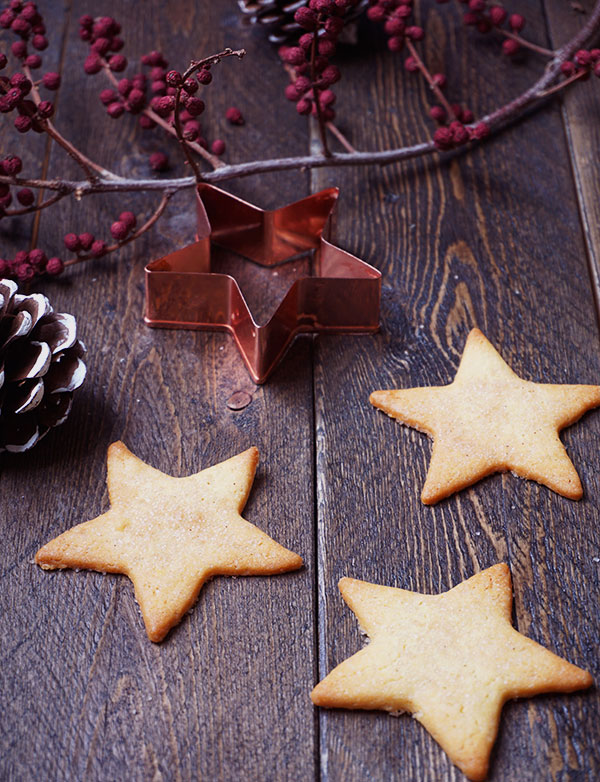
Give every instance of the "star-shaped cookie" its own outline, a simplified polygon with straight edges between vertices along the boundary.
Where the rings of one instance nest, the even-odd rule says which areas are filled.
[[[371,403],[392,417],[431,436],[434,441],[430,464],[421,498],[424,504],[433,504],[493,473],[510,470],[516,475],[534,480],[571,499],[580,499],[583,493],[580,479],[559,438],[559,431],[577,421],[586,411],[600,405],[600,386],[588,385],[545,384],[526,381],[517,376],[478,329],[473,329],[469,334],[459,368],[453,382],[449,385],[373,392],[370,397]]]
[[[497,732],[502,706],[509,699],[549,692],[569,692],[588,687],[593,683],[590,674],[560,658],[515,630],[511,624],[512,587],[509,569],[506,564],[498,564],[483,571],[441,595],[427,595],[347,578],[340,579],[339,587],[345,600],[370,638],[369,645],[340,664],[315,687],[311,695],[313,702],[319,706],[358,709],[381,709],[389,712],[408,711],[424,726],[459,768],[472,780],[483,780],[487,774],[489,757]]]
[[[149,637],[152,641],[159,642],[193,605],[204,582],[216,575],[269,575],[296,569],[302,566],[302,558],[285,548],[240,516],[252,486],[259,453],[253,448],[189,477],[175,478],[149,466],[132,454],[122,442],[115,442],[108,449],[108,488],[111,506],[109,511],[94,519],[75,526],[48,543],[37,552],[35,560],[43,569],[78,568],[125,574],[132,580]]]

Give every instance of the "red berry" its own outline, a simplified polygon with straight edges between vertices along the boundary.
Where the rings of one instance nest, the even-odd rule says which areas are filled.
[[[58,276],[63,272],[64,268],[64,263],[60,258],[56,257],[52,257],[47,261],[46,268],[46,273],[52,276]]]
[[[440,127],[435,132],[433,138],[435,146],[441,150],[448,150],[452,148],[453,144],[453,135],[451,129],[444,127]]]
[[[6,56],[4,53],[0,53],[0,70],[4,69],[6,66],[8,61]]]
[[[524,28],[525,24],[525,19],[522,15],[518,14],[512,14],[509,18],[508,22],[511,29],[515,32],[520,32]]]
[[[582,67],[586,67],[592,64],[592,57],[590,52],[586,50],[580,50],[575,53],[574,58],[576,64]]]
[[[405,59],[404,66],[407,71],[412,73],[417,72],[419,68],[417,61],[414,57],[410,56]]]
[[[574,74],[576,70],[574,63],[570,61],[566,61],[561,64],[561,72],[567,77],[568,77]]]
[[[318,25],[318,18],[316,13],[308,7],[301,7],[295,12],[294,17],[295,22],[301,27],[306,30],[311,31],[316,29]]]
[[[194,117],[198,116],[204,111],[205,107],[204,101],[199,98],[195,97],[189,97],[185,104],[187,111]]]
[[[196,77],[199,83],[203,85],[209,85],[212,80],[212,74],[207,70],[203,68],[198,72]]]
[[[127,101],[128,106],[129,110],[134,113],[141,110],[145,103],[145,95],[141,90],[137,89],[132,89],[128,96]]]
[[[404,45],[404,36],[393,36],[389,38],[388,37],[387,46],[388,49],[393,52],[397,52],[401,51]]]
[[[70,233],[64,236],[64,241],[65,247],[69,250],[73,252],[78,252],[81,246],[79,237],[74,233]]]
[[[503,24],[507,17],[507,13],[505,9],[500,6],[491,6],[489,10],[489,16],[491,21],[493,25],[498,26]]]
[[[42,35],[34,35],[32,39],[32,45],[36,50],[41,51],[45,50],[48,46],[48,41],[46,37]]]
[[[27,263],[21,263],[16,268],[16,275],[17,279],[21,282],[25,282],[31,280],[35,276],[35,272],[31,265]]]
[[[91,246],[91,253],[93,257],[99,257],[105,253],[106,247],[106,243],[102,240],[95,240]]]
[[[512,39],[506,39],[502,45],[502,50],[505,55],[511,56],[515,54],[519,51],[520,47],[519,43]]]
[[[235,107],[229,107],[226,112],[226,118],[231,124],[236,125],[243,125],[245,121],[240,110]]]
[[[491,131],[488,125],[485,122],[481,122],[472,129],[471,134],[472,138],[480,140],[485,138],[489,136]]]
[[[145,115],[140,116],[139,120],[139,124],[142,129],[147,130],[154,128],[156,125],[155,121],[150,117]]]
[[[441,123],[445,122],[446,118],[446,112],[442,106],[435,105],[430,108],[429,113],[430,117],[436,121]]]
[[[61,77],[58,73],[52,72],[48,72],[42,76],[42,83],[45,88],[53,91],[59,89],[61,81]]]
[[[27,207],[31,206],[35,202],[35,198],[34,194],[32,190],[28,188],[24,188],[19,190],[16,194],[17,199],[23,206]]]
[[[2,161],[2,169],[7,176],[17,176],[22,170],[22,162],[20,158],[14,155],[10,155]]]
[[[136,218],[133,212],[129,211],[123,211],[119,216],[119,221],[124,223],[127,227],[128,231],[132,230],[136,225]]]
[[[85,232],[81,234],[78,237],[81,248],[85,251],[89,251],[92,246],[94,242],[94,235],[89,232]]]
[[[333,65],[329,65],[322,71],[321,76],[321,81],[326,85],[324,86],[329,86],[339,81],[341,77],[341,73],[337,67]]]
[[[218,156],[222,155],[225,151],[226,147],[225,142],[221,139],[217,139],[211,144],[211,149],[212,153]]]
[[[46,264],[47,258],[44,252],[40,249],[35,248],[29,252],[29,261],[31,265],[39,269],[43,268]]]
[[[38,113],[42,119],[47,119],[53,116],[54,112],[54,108],[53,104],[49,101],[41,101],[38,105]]]
[[[122,72],[127,66],[127,59],[123,55],[117,54],[113,54],[108,60],[108,64],[110,69],[115,72]]]
[[[100,93],[100,99],[103,104],[107,106],[112,103],[118,100],[118,97],[115,91],[111,89],[103,89]]]
[[[86,74],[91,75],[98,73],[102,68],[102,61],[100,57],[96,54],[89,54],[84,63],[84,70]]]
[[[437,73],[432,75],[432,80],[435,85],[441,89],[445,88],[447,83],[447,79],[445,75],[441,73]]]
[[[129,231],[128,227],[124,222],[120,221],[116,221],[111,224],[110,230],[111,234],[115,240],[119,241],[123,241],[126,237]]]
[[[384,20],[386,15],[386,11],[383,7],[376,5],[372,5],[367,11],[367,18],[371,20],[371,21],[380,22]]]
[[[306,115],[310,113],[312,108],[312,101],[307,98],[301,98],[296,104],[296,108],[297,112],[301,115]]]
[[[166,83],[171,86],[176,87],[182,84],[183,81],[181,73],[175,70],[172,70],[167,73],[166,78]]]
[[[28,132],[32,127],[32,121],[30,117],[26,115],[22,115],[15,118],[14,125],[18,132],[23,133]]]
[[[151,168],[155,171],[166,171],[169,167],[169,163],[168,158],[166,154],[162,152],[155,152],[150,155],[149,161]]]
[[[189,95],[192,95],[196,93],[198,89],[198,83],[193,79],[187,79],[183,84],[183,91]]]
[[[118,118],[123,115],[125,108],[123,104],[119,102],[115,101],[107,106],[107,112],[110,117],[114,119]]]
[[[594,66],[594,74],[595,76],[600,78],[600,62],[596,62]]]
[[[289,47],[286,51],[284,59],[288,64],[295,65],[300,65],[304,63],[306,59],[304,50],[300,47]]]
[[[411,26],[406,29],[406,36],[411,39],[415,41],[421,41],[424,37],[424,29],[418,26]]]

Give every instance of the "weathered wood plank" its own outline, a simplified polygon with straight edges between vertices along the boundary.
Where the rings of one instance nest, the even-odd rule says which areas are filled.
[[[310,342],[298,342],[264,389],[251,384],[232,341],[226,335],[150,330],[143,323],[143,263],[192,239],[194,206],[190,193],[174,199],[158,230],[112,258],[43,287],[58,308],[74,312],[88,349],[89,376],[67,423],[27,456],[2,459],[3,532],[5,549],[1,611],[3,722],[0,776],[12,779],[235,779],[304,778],[314,773],[315,718],[306,690],[314,675],[313,580],[312,374]],[[257,444],[262,463],[244,516],[305,558],[303,571],[273,578],[218,579],[204,587],[195,608],[160,646],[148,642],[130,583],[124,577],[68,572],[46,574],[30,564],[39,545],[74,523],[94,516],[106,508],[105,455],[109,442],[120,438],[144,460],[168,473],[183,476]],[[127,54],[133,59],[153,48],[163,48],[175,68],[229,44],[247,46],[247,60],[223,62],[207,92],[207,123],[228,141],[231,160],[286,151],[303,143],[303,123],[279,97],[285,79],[263,79],[265,71],[276,70],[275,55],[261,36],[241,25],[234,6],[144,3],[142,25],[139,6],[106,1],[97,11],[116,15],[123,26]],[[133,119],[109,120],[97,99],[103,80],[85,78],[80,64],[86,52],[77,35],[77,19],[90,5],[79,1],[67,10],[69,67],[65,69],[56,122],[100,161],[126,173],[146,173],[149,152],[168,147],[173,161],[179,157],[177,146],[156,135],[139,138]],[[62,238],[67,231],[91,230],[106,239],[110,224],[124,207],[142,214],[152,200],[105,197],[67,203],[41,220],[41,236],[48,251],[63,253]],[[306,176],[291,174],[241,183],[235,191],[269,208],[307,194]],[[232,103],[240,103],[248,120],[245,128],[226,128],[223,112]],[[239,413],[227,408],[227,399],[240,388],[253,395],[251,404]],[[252,279],[247,282],[256,306],[267,310],[269,291]],[[287,134],[265,134],[265,107],[275,127],[285,127]],[[71,170],[59,152],[52,157],[51,172]]]
[[[431,449],[423,435],[401,427],[369,406],[368,395],[374,389],[446,383],[453,379],[469,328],[478,325],[523,378],[549,382],[597,382],[600,365],[595,314],[559,109],[548,107],[473,153],[375,171],[314,173],[313,188],[337,183],[342,189],[338,242],[378,266],[383,272],[382,330],[378,336],[341,342],[332,337],[317,341],[315,379],[319,552],[319,640],[321,677],[362,645],[356,621],[340,597],[335,583],[344,575],[425,592],[441,592],[497,561],[509,561],[515,585],[517,628],[598,675],[594,641],[598,634],[598,536],[596,448],[600,417],[594,412],[563,436],[585,485],[585,500],[572,503],[542,487],[507,476],[494,476],[431,509],[418,501]],[[491,779],[576,779],[600,767],[594,726],[600,708],[596,692],[548,698],[506,705],[492,764]],[[434,780],[463,778],[419,724],[405,716],[395,721],[377,712],[320,712],[322,776],[324,780]],[[426,95],[387,53],[369,57],[376,44],[370,39],[356,60],[345,64],[345,79],[338,85],[340,125],[344,126],[344,105],[352,105],[352,142],[360,148],[391,146],[430,134]],[[519,93],[543,66],[529,56],[513,67],[500,60],[495,42],[460,28],[450,9],[429,3],[421,8],[428,37],[427,60],[450,75],[450,100],[465,100],[477,115]],[[539,3],[522,3],[531,39],[544,43],[547,34]],[[366,85],[358,98],[357,84]]]
[[[600,157],[600,131],[597,120],[600,110],[600,93],[597,79],[593,77],[587,83],[574,85],[573,89],[566,91],[562,103],[562,113],[580,208],[581,218],[590,264],[590,269],[599,301],[600,281],[600,205],[598,201],[598,168]],[[557,47],[575,33],[586,20],[586,11],[590,12],[594,4],[588,0],[579,4],[558,4],[546,1],[545,6],[552,45]],[[593,41],[592,46],[600,46],[600,41]]]

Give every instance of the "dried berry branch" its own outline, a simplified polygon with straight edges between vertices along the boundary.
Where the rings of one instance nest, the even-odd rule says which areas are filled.
[[[593,73],[600,77],[600,49],[585,50],[580,47],[600,30],[600,0],[575,38],[554,52],[526,43],[520,34],[525,21],[517,14],[508,17],[509,31],[500,27],[506,20],[506,12],[495,5],[488,8],[484,0],[470,0],[465,22],[485,32],[494,27],[506,37],[502,50],[509,55],[515,47],[524,46],[552,58],[541,77],[518,97],[476,121],[469,110],[448,102],[442,92],[445,82],[444,74],[431,74],[414,45],[425,35],[420,27],[407,24],[413,8],[406,0],[376,0],[367,13],[385,24],[389,49],[397,52],[406,44],[410,55],[405,62],[405,69],[422,74],[442,105],[429,111],[438,122],[451,122],[437,129],[432,140],[396,149],[376,151],[356,151],[332,123],[334,95],[329,87],[341,77],[337,68],[328,62],[343,22],[335,9],[353,5],[353,1],[332,4],[331,0],[309,0],[309,6],[295,12],[305,32],[297,47],[284,47],[280,52],[293,80],[285,92],[301,114],[311,113],[319,120],[324,152],[320,154],[252,161],[233,165],[225,164],[205,149],[196,117],[204,110],[204,102],[193,94],[212,79],[209,66],[223,57],[244,53],[227,50],[193,63],[184,74],[166,71],[167,63],[158,51],[141,58],[151,69],[153,97],[146,106],[144,75],[117,81],[113,72],[122,72],[128,63],[122,55],[109,54],[122,48],[118,23],[107,17],[82,19],[80,34],[93,47],[84,67],[89,74],[104,70],[117,90],[104,90],[101,97],[110,116],[117,118],[127,111],[140,114],[141,127],[159,125],[178,138],[195,175],[162,180],[125,178],[100,167],[72,146],[50,122],[54,107],[47,101],[42,101],[37,88],[58,89],[60,76],[50,72],[34,83],[29,70],[42,64],[38,55],[27,54],[26,39],[42,35],[43,25],[33,3],[11,0],[9,11],[0,12],[0,27],[22,22],[26,11],[31,21],[28,29],[18,23],[22,40],[13,45],[13,52],[28,70],[9,79],[0,75],[0,112],[19,111],[15,126],[21,131],[46,132],[75,158],[87,176],[81,181],[21,177],[22,162],[12,154],[0,161],[0,217],[4,214],[20,214],[45,208],[72,193],[79,198],[99,192],[161,191],[163,197],[152,215],[135,231],[136,217],[130,212],[123,212],[110,228],[115,241],[109,245],[90,234],[67,234],[64,245],[78,255],[65,264],[58,258],[47,259],[41,250],[18,253],[13,262],[0,260],[0,274],[10,274],[24,280],[41,273],[59,274],[65,266],[104,256],[139,237],[158,220],[172,195],[179,190],[194,187],[199,179],[209,182],[221,182],[238,177],[284,170],[356,165],[384,165],[480,141],[535,104]],[[327,149],[325,127],[336,136],[348,152],[334,154]],[[192,152],[202,155],[214,167],[213,171],[201,172]],[[32,189],[48,189],[54,194],[36,205]],[[16,196],[23,209],[9,210],[12,187],[21,187]],[[240,111],[231,107],[227,118],[234,124],[243,124]],[[213,143],[213,152],[221,154],[225,145],[218,140]],[[0,53],[0,70],[6,66],[6,57]],[[31,91],[33,100],[25,99]]]

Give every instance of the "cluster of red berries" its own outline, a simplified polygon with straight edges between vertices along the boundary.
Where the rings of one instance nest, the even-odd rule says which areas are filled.
[[[107,246],[105,241],[98,239],[90,232],[86,232],[79,234],[73,233],[69,233],[64,236],[64,244],[67,249],[80,257],[91,258],[99,258],[114,249]],[[119,216],[117,220],[113,222],[110,228],[110,232],[113,238],[119,243],[124,242],[135,228],[137,223],[135,215],[130,211],[124,211]]]
[[[525,25],[525,18],[520,14],[516,13],[510,14],[501,6],[494,4],[489,5],[485,0],[459,0],[469,8],[462,17],[465,25],[474,27],[481,33],[485,34],[496,28],[502,28],[506,22],[510,32],[517,34],[521,32]],[[509,56],[516,54],[521,48],[519,41],[511,37],[503,41],[502,48],[503,53]]]
[[[349,10],[357,4],[358,0],[309,0],[308,4],[298,9],[294,16],[295,22],[306,32],[301,35],[296,46],[282,46],[279,50],[279,55],[283,61],[294,68],[295,81],[286,87],[285,94],[287,99],[295,102],[298,113],[302,115],[313,114],[320,114],[325,121],[330,121],[336,116],[333,107],[336,97],[330,87],[341,78],[339,69],[330,63],[330,58],[335,54],[338,38],[344,26],[344,17]]]
[[[387,46],[390,51],[397,52],[404,48],[406,40],[421,41],[424,37],[424,31],[422,27],[412,24],[410,18],[413,13],[413,0],[372,0],[366,16],[372,21],[383,23],[384,29],[387,36]],[[409,71],[416,71],[416,62],[409,57],[405,66]]]
[[[45,35],[46,29],[43,19],[34,2],[21,2],[21,0],[12,0],[0,13],[0,27],[11,30],[20,39],[12,44],[11,51],[16,58],[22,61],[24,65],[31,69],[41,68],[42,61],[41,56],[35,53],[29,53],[28,44],[37,51],[44,51],[48,45],[48,41]]]
[[[0,175],[11,177],[15,177],[22,171],[22,163],[21,159],[14,155],[10,155],[0,160]],[[10,207],[13,199],[9,184],[5,183],[0,183],[0,219],[6,214],[6,210]],[[15,194],[17,201],[24,207],[31,207],[35,201],[35,196],[32,190],[28,188],[21,188]]]
[[[174,126],[175,95],[181,90],[179,118],[185,139],[208,149],[209,143],[203,135],[199,118],[205,109],[205,103],[197,94],[200,87],[209,85],[212,80],[211,67],[208,63],[192,77],[184,80],[182,74],[174,70],[168,70],[168,62],[160,51],[152,51],[142,56],[141,63],[148,71],[140,71],[129,78],[123,77],[118,81],[115,89],[103,89],[100,94],[100,99],[110,117],[117,119],[126,112],[139,115],[139,123],[142,128],[148,130],[156,127],[158,118]],[[97,19],[87,15],[80,18],[80,37],[90,44],[90,51],[84,63],[84,71],[91,76],[104,68],[120,74],[127,66],[127,59],[118,53],[123,47],[123,41],[119,36],[121,28],[113,17],[101,17]],[[150,165],[154,171],[163,171],[169,167],[168,157],[160,151],[150,155]],[[240,110],[231,107],[226,115],[231,124],[244,124]],[[221,155],[225,150],[225,143],[218,138],[211,146],[213,154]]]
[[[481,140],[490,135],[490,128],[485,122],[481,122],[473,126],[466,126],[459,118],[450,122],[449,125],[440,127],[436,130],[433,136],[433,140],[437,148],[444,151],[462,146],[472,140]]]
[[[63,261],[58,257],[52,257],[48,259],[45,253],[40,249],[36,248],[28,252],[24,251],[20,251],[16,253],[13,259],[8,259],[0,258],[0,277],[13,279],[22,283],[30,281],[39,276],[46,274],[52,276],[56,276],[62,273],[64,266]]]
[[[572,61],[565,61],[561,66],[561,71],[567,78],[581,73],[581,78],[588,78],[591,73],[600,79],[600,48],[595,48],[590,50],[580,50],[576,52]]]
[[[45,99],[37,104],[27,97],[32,91],[33,83],[25,74],[19,71],[10,76],[0,75],[0,113],[17,112],[14,123],[17,130],[22,133],[32,130],[43,133],[45,123],[54,113],[53,103]],[[39,68],[42,62],[39,55],[28,55],[27,50],[27,42],[30,37],[34,46],[39,49],[46,49],[47,41],[43,34],[45,27],[34,3],[22,3],[17,0],[13,0],[0,14],[0,26],[11,30],[21,38],[12,44],[11,49],[14,56],[21,61],[26,68]],[[43,75],[37,86],[42,86],[50,90],[57,90],[60,85],[60,76],[52,71]],[[4,70],[8,62],[5,54],[0,53],[0,70]]]

